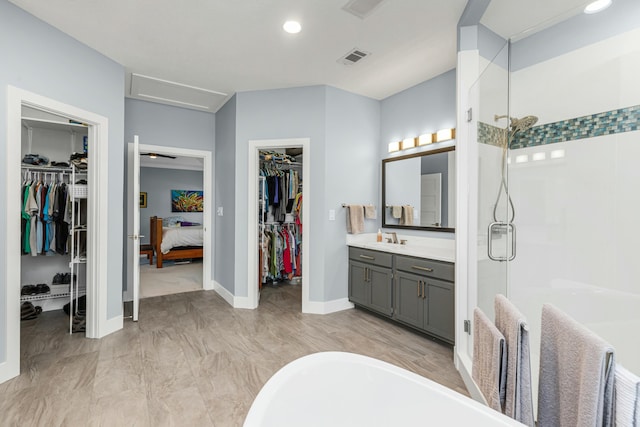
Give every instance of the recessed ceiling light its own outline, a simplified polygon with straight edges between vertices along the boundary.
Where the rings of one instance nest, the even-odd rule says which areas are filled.
[[[301,30],[301,25],[299,22],[295,21],[286,21],[283,26],[283,29],[288,33],[292,34],[296,34],[300,32]]]
[[[592,14],[597,13],[607,8],[612,4],[612,0],[596,0],[587,5],[584,10],[584,13],[588,14]]]

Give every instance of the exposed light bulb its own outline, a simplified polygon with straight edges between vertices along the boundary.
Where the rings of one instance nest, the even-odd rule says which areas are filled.
[[[286,21],[283,25],[283,29],[288,33],[292,34],[296,34],[300,32],[301,30],[301,25],[299,22],[295,21]]]
[[[594,14],[599,12],[602,11],[607,8],[612,4],[612,0],[596,0],[586,6],[584,10],[584,13],[589,14]]]

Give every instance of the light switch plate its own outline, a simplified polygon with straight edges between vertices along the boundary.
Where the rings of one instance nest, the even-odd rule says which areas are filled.
[[[329,220],[331,221],[335,221],[335,211],[336,210],[332,209],[330,210],[329,211]]]

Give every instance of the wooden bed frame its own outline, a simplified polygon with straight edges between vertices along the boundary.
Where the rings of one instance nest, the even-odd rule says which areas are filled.
[[[167,260],[195,258],[203,258],[203,247],[174,248],[164,255],[161,250],[161,246],[163,233],[162,222],[162,218],[158,218],[157,216],[150,217],[150,232],[151,246],[153,247],[156,257],[156,264],[157,268],[163,268],[163,260]]]

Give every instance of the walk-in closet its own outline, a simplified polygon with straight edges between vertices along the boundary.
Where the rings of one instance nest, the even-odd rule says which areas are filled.
[[[258,288],[263,296],[265,290],[302,285],[302,211],[303,207],[302,148],[286,148],[288,149],[272,150],[265,149],[259,151],[258,197],[258,241],[259,245]]]
[[[22,107],[21,168],[22,177],[21,200],[20,285],[20,309],[21,323],[23,327],[39,317],[42,312],[58,310],[66,312],[69,322],[61,332],[84,333],[86,324],[87,232],[87,220],[88,172],[87,157],[89,149],[88,127],[84,124],[29,107]]]

